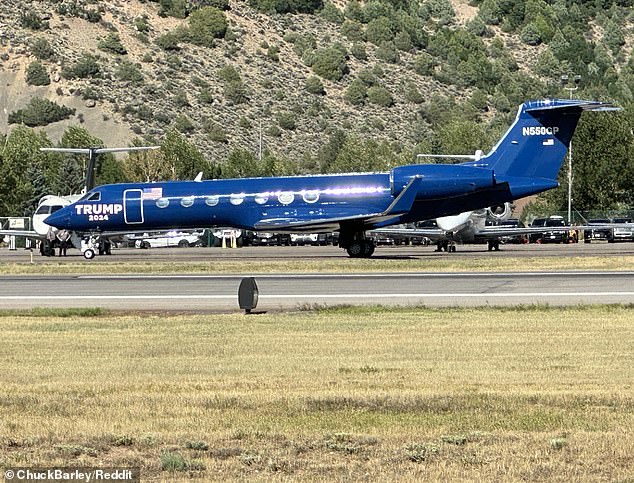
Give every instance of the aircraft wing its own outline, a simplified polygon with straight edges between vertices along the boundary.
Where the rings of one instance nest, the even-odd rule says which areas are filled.
[[[0,230],[0,236],[8,236],[6,235],[21,236],[31,238],[37,238],[44,239],[45,237],[32,230]]]
[[[536,233],[557,232],[568,232],[571,230],[576,230],[580,228],[576,227],[527,227],[523,228],[498,226],[488,226],[478,231],[474,235],[475,239],[484,240],[507,236],[512,236]]]
[[[389,235],[414,236],[425,237],[435,242],[436,241],[448,239],[447,232],[439,228],[433,227],[427,228],[381,228],[372,230],[372,233],[384,234]]]
[[[307,231],[314,228],[330,230],[335,231],[339,229],[342,223],[355,222],[363,222],[363,224],[369,226],[375,223],[396,220],[402,215],[410,211],[414,202],[419,187],[422,181],[422,176],[414,176],[403,190],[383,212],[362,214],[340,217],[330,217],[317,218],[309,220],[298,220],[294,218],[275,218],[262,220],[254,224],[255,231],[271,231],[276,232],[287,231]]]

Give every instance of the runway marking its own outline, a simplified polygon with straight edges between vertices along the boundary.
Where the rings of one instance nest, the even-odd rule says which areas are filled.
[[[634,292],[510,292],[506,293],[416,293],[362,294],[357,293],[345,294],[326,294],[322,295],[310,294],[288,294],[284,295],[260,294],[258,299],[326,299],[349,298],[373,298],[377,299],[394,298],[495,298],[522,297],[568,297],[572,296],[581,297],[611,296],[628,297],[634,296]],[[225,295],[207,295],[203,294],[195,295],[175,295],[163,294],[161,295],[71,295],[47,296],[3,296],[1,300],[30,300],[34,301],[43,300],[144,300],[177,299],[203,299],[216,300],[237,299],[237,294]]]
[[[258,279],[292,279],[315,278],[410,278],[450,278],[457,277],[482,278],[507,277],[563,277],[586,276],[634,276],[634,271],[558,271],[554,272],[452,272],[436,273],[404,272],[345,273],[329,273],[277,274],[235,274],[213,275],[195,274],[173,275],[139,275],[135,274],[107,275],[87,275],[69,276],[77,279],[92,280],[114,280],[121,279],[125,280],[150,279],[235,279],[250,277]]]

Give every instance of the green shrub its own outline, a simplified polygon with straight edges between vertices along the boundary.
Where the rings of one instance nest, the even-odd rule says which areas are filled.
[[[227,21],[224,12],[214,7],[204,7],[192,13],[189,19],[189,40],[196,45],[211,47],[214,45],[214,39],[224,37],[227,30]]]
[[[204,131],[208,134],[210,140],[217,143],[228,143],[227,133],[223,127],[219,124],[213,121],[206,121],[203,126]]]
[[[187,2],[187,0],[158,0],[161,8],[159,12],[159,16],[170,16],[181,19],[186,18],[189,12]]]
[[[199,451],[206,451],[209,449],[209,445],[206,442],[202,441],[187,441],[185,445],[186,449],[191,449]]]
[[[220,10],[228,10],[230,9],[229,0],[198,0],[199,1],[197,3],[201,6],[209,6],[214,7]]]
[[[433,74],[433,69],[435,64],[432,56],[427,53],[421,53],[414,59],[414,71],[420,75],[427,76]]]
[[[540,34],[538,30],[533,23],[528,23],[522,30],[520,36],[521,40],[525,43],[532,46],[539,45],[542,41]]]
[[[49,22],[41,19],[38,14],[32,11],[28,11],[20,15],[20,25],[25,28],[28,28],[32,30],[44,30],[49,29]]]
[[[75,109],[68,108],[46,99],[38,97],[34,97],[30,101],[23,109],[10,113],[8,119],[8,124],[23,123],[28,126],[32,127],[39,126],[44,126],[50,123],[66,119],[75,113]]]
[[[391,27],[391,23],[389,19],[385,17],[380,17],[368,23],[365,32],[365,38],[376,45],[380,45],[384,42],[392,40],[394,37],[394,33]]]
[[[54,51],[47,40],[44,38],[37,38],[33,43],[31,47],[31,51],[33,55],[39,59],[43,60],[50,59],[55,55]]]
[[[365,44],[361,42],[354,42],[351,48],[351,54],[356,58],[359,60],[364,61],[368,59]]]
[[[305,80],[305,87],[306,91],[312,94],[319,95],[325,95],[325,90],[323,84],[319,78],[315,76],[312,76]]]
[[[249,0],[249,3],[254,7],[263,12],[270,13],[314,13],[323,7],[323,0]]]
[[[401,51],[407,52],[411,50],[413,46],[412,41],[410,35],[406,32],[402,31],[397,33],[394,39],[394,43],[397,49]]]
[[[344,16],[342,12],[331,2],[327,1],[324,5],[319,15],[324,19],[332,23],[339,25],[344,21]]]
[[[199,102],[203,103],[204,104],[212,104],[214,101],[213,95],[211,93],[208,88],[202,88],[200,92],[198,98]]]
[[[392,95],[389,90],[382,86],[376,85],[369,88],[367,92],[368,101],[373,104],[375,104],[384,107],[389,107],[394,104],[394,100]]]
[[[139,84],[143,83],[144,79],[142,74],[138,67],[134,64],[127,61],[122,61],[117,70],[117,78],[122,81],[130,82],[135,84]]]
[[[392,41],[383,41],[377,50],[376,53],[377,58],[392,63],[398,63],[400,60],[400,56],[396,47],[395,43]]]
[[[175,93],[174,97],[174,101],[177,107],[183,108],[185,107],[189,107],[190,105],[186,92],[183,90],[179,90]]]
[[[180,49],[178,43],[180,39],[179,35],[173,32],[169,32],[160,36],[155,40],[155,44],[164,50],[169,51],[175,51]]]
[[[296,130],[296,118],[294,114],[287,112],[283,113],[278,113],[277,118],[278,123],[280,127],[286,130]]]
[[[414,104],[418,104],[422,103],[424,99],[422,95],[414,82],[408,82],[405,86],[404,92],[404,96],[407,101]]]
[[[345,36],[349,40],[354,42],[358,42],[365,41],[365,34],[363,25],[359,22],[352,20],[346,20],[343,24],[341,28],[341,34]]]
[[[184,114],[179,114],[174,121],[174,128],[182,133],[192,133],[196,128],[192,121]]]
[[[357,78],[351,84],[346,91],[344,95],[344,99],[351,104],[357,106],[365,104],[367,93],[367,87],[365,83],[361,80]]]
[[[103,51],[121,55],[127,54],[127,50],[123,45],[119,36],[116,32],[111,32],[104,38],[99,41],[97,45],[98,48]]]
[[[140,17],[135,18],[133,22],[135,29],[139,32],[144,33],[148,33],[150,30],[150,25],[148,21],[148,16],[144,14]]]
[[[39,86],[50,85],[50,77],[46,69],[42,63],[38,61],[34,61],[27,67],[26,78],[26,83],[30,85]]]
[[[322,77],[334,81],[340,81],[348,71],[348,67],[346,61],[346,51],[339,45],[333,45],[333,46],[316,51],[314,62],[312,66],[313,71],[318,75]]]
[[[177,453],[167,452],[163,452],[160,457],[161,469],[164,471],[176,472],[177,471],[189,471],[204,470],[205,468],[204,464],[200,461],[196,460],[190,460]]]
[[[281,137],[282,132],[281,131],[277,126],[273,125],[269,127],[266,132],[269,136],[274,137]]]
[[[62,69],[61,74],[64,78],[69,79],[79,78],[98,77],[100,70],[96,57],[90,54],[84,54],[73,66],[66,66]]]
[[[225,99],[234,104],[239,104],[247,100],[246,90],[239,73],[232,65],[226,65],[218,71],[218,76],[223,83],[223,91]]]

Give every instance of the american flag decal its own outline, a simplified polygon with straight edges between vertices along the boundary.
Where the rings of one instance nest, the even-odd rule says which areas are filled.
[[[151,188],[143,188],[142,200],[143,199],[145,199],[154,200],[162,197],[162,188],[160,187],[153,187]]]
[[[545,146],[554,146],[554,139],[550,138],[545,140],[544,140],[542,144]]]

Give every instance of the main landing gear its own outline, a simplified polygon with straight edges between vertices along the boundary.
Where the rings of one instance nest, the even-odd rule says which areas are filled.
[[[437,247],[435,251],[438,252],[444,251],[450,253],[456,252],[456,245],[454,241],[450,240],[445,240],[441,241],[438,241],[436,244]]]
[[[339,239],[339,246],[345,249],[351,258],[367,258],[371,257],[375,249],[375,245],[373,241],[365,237],[365,232],[361,231],[359,232],[341,232]]]

